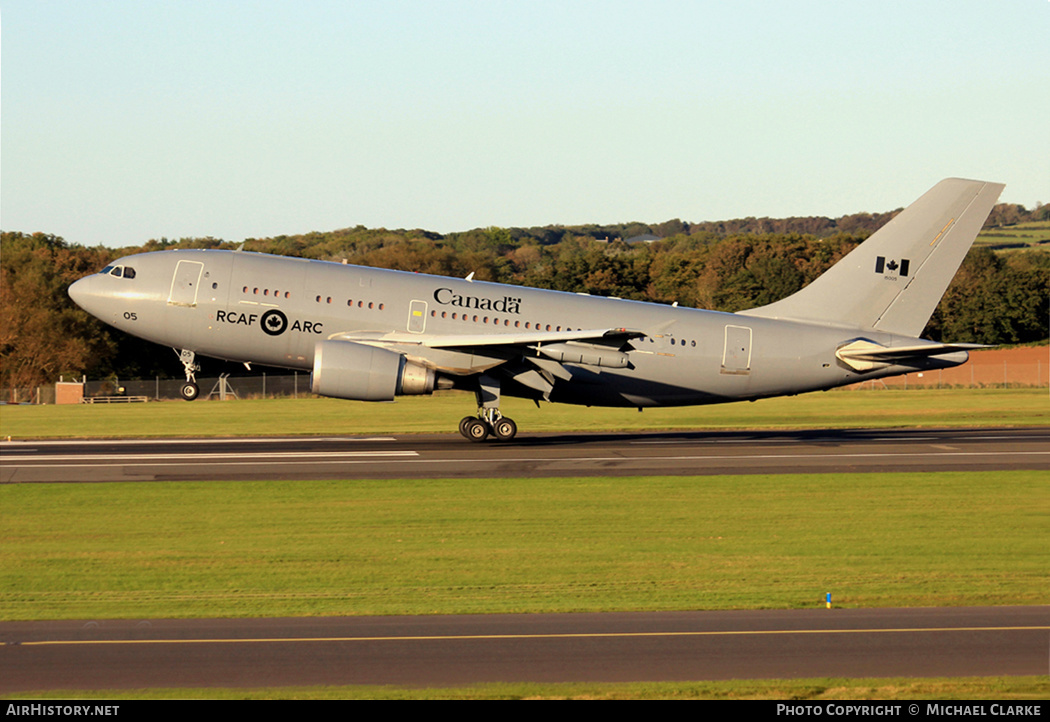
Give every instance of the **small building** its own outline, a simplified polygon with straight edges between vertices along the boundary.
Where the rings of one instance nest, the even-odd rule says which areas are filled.
[[[81,404],[84,396],[84,384],[81,382],[65,382],[61,381],[55,383],[55,404]]]

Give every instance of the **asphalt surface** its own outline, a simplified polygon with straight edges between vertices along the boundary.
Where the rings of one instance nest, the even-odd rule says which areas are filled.
[[[336,684],[456,685],[503,681],[620,681],[889,676],[1041,675],[1050,673],[1050,606],[1033,607],[397,617],[224,620],[157,620],[0,623],[0,694],[40,689],[111,689],[167,686],[234,687]],[[475,444],[456,436],[347,437],[274,439],[0,442],[0,483],[70,483],[122,481],[622,475],[1050,469],[1050,428],[523,435],[512,442]]]
[[[375,437],[207,439],[108,441],[0,442],[0,483],[205,480],[397,478],[743,474],[796,472],[807,473],[898,471],[1050,470],[1050,428],[1015,429],[944,429],[703,432],[596,434],[529,434],[509,442],[472,443],[456,435]]]
[[[49,689],[111,689],[153,687],[242,687],[294,685],[380,684],[427,687],[492,682],[602,682],[837,677],[1044,675],[1050,671],[1050,606],[1029,607],[762,611],[211,620],[32,622],[0,623],[0,694]]]

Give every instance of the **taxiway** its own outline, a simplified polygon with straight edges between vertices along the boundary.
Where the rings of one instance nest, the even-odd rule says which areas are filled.
[[[607,682],[829,677],[892,677],[1046,675],[1050,650],[1050,606],[1027,607],[817,610],[327,618],[26,622],[0,623],[0,694],[49,689],[110,689],[156,687],[259,687],[293,685],[383,684],[409,686],[441,686],[496,682]]]

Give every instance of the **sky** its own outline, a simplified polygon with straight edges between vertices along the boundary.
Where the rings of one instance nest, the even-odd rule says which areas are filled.
[[[904,207],[944,177],[957,176],[1007,183],[1001,200],[1031,207],[1050,202],[1050,8],[1048,0],[781,1],[465,0],[0,0],[0,229],[55,234],[80,245],[137,246],[152,238],[215,237],[231,241],[351,227],[421,228],[444,233],[493,226],[720,220],[750,216],[839,215]]]

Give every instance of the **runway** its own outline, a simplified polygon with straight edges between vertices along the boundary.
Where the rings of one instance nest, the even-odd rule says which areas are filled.
[[[511,442],[470,443],[457,435],[415,435],[366,437],[0,442],[0,483],[42,483],[134,481],[577,476],[880,472],[893,471],[954,471],[1050,470],[1050,428],[932,429],[699,432],[596,434],[526,434]]]
[[[110,689],[156,687],[257,687],[291,685],[383,684],[409,686],[443,686],[495,682],[607,682],[832,677],[1047,675],[1050,662],[1050,606],[1034,607],[757,611],[465,616],[0,623],[0,694],[49,689]]]

